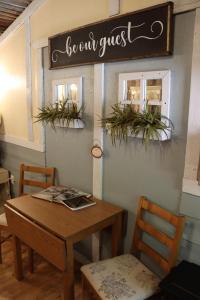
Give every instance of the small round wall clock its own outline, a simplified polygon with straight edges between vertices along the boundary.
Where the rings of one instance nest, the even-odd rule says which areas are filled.
[[[103,156],[103,152],[102,148],[98,145],[94,145],[91,149],[91,153],[94,158],[101,158]]]

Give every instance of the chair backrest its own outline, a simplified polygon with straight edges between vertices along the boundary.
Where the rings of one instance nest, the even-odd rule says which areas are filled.
[[[172,213],[149,201],[144,197],[140,197],[140,200],[137,213],[135,229],[133,238],[132,251],[135,255],[143,253],[152,259],[163,269],[165,273],[168,273],[173,266],[175,265],[177,258],[179,246],[182,235],[184,225],[185,217],[175,215]],[[160,218],[174,226],[174,236],[172,237],[161,231],[151,224],[144,219],[144,213],[148,212]],[[144,232],[151,236],[158,241],[163,244],[168,248],[168,254],[167,258],[163,256],[157,251],[145,243],[142,235]]]
[[[20,167],[20,171],[19,190],[19,194],[20,196],[24,194],[24,186],[28,186],[37,187],[44,189],[50,186],[54,185],[55,173],[55,168],[49,167],[50,168],[31,166],[21,164]],[[45,180],[43,181],[29,179],[25,179],[25,172],[41,174],[45,176]]]

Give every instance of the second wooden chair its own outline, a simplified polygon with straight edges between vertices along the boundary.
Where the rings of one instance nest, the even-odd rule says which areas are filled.
[[[141,197],[138,209],[131,253],[84,266],[81,268],[83,281],[83,299],[86,300],[92,299],[99,300],[105,300],[114,299],[123,300],[127,299],[132,300],[137,300],[146,299],[155,293],[158,287],[160,278],[147,268],[141,261],[139,255],[142,253],[153,259],[153,261],[167,273],[175,265],[177,257],[179,243],[181,238],[184,222],[184,217],[175,215],[142,197]],[[173,237],[167,235],[166,233],[162,232],[144,218],[147,212],[160,218],[174,226],[175,232]],[[149,246],[143,238],[142,233],[152,237],[168,248],[168,256],[164,257],[156,250]]]
[[[52,185],[54,185],[55,175],[55,168],[49,167],[46,168],[44,167],[28,166],[30,165],[21,164],[20,166],[20,170],[19,191],[19,196],[22,196],[24,193],[24,188],[25,186],[34,187],[38,187],[44,189]],[[2,231],[6,232],[9,236],[9,232],[5,213],[4,213],[0,215],[0,263],[2,263],[2,244],[5,240],[2,236]],[[42,181],[37,180],[29,179],[26,178],[26,173],[33,174],[40,174],[44,176]],[[33,253],[31,249],[29,249],[29,255],[30,271],[33,271]]]

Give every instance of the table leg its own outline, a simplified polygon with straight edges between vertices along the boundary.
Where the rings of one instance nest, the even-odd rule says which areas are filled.
[[[115,221],[112,226],[112,255],[113,257],[121,254],[121,250],[122,236],[122,215],[120,214],[115,217]]]
[[[74,260],[73,247],[73,243],[72,241],[68,241],[66,242],[67,250],[67,269],[64,273],[63,271],[64,287],[64,300],[74,300]]]
[[[28,250],[28,264],[30,273],[33,273],[34,271],[34,253],[33,249],[31,249],[28,245],[27,248],[28,246],[27,252]]]
[[[17,280],[22,280],[23,278],[23,271],[22,264],[21,247],[21,241],[15,236],[13,236],[13,246],[14,258],[15,274]]]
[[[92,234],[92,261],[95,262],[99,261],[100,259],[100,232],[95,232],[97,233]]]

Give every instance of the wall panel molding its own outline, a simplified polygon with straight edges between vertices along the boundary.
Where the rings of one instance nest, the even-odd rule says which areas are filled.
[[[1,141],[13,144],[30,149],[41,152],[44,152],[45,150],[44,144],[37,144],[33,142],[29,141],[28,140],[13,136],[9,135],[0,135],[0,141]]]
[[[25,29],[26,49],[26,92],[27,112],[27,118],[28,136],[28,140],[32,142],[34,140],[33,131],[32,109],[32,68],[31,49],[31,32],[30,21],[30,17],[27,17],[24,24],[25,25]]]
[[[99,125],[99,120],[102,116],[102,110],[104,102],[104,64],[95,64],[94,67],[94,115],[93,113],[94,121],[94,122],[93,145],[98,144],[103,150],[103,131],[101,127]],[[103,166],[103,157],[99,158],[93,158],[93,194],[96,198],[101,199],[102,199],[102,188]]]

